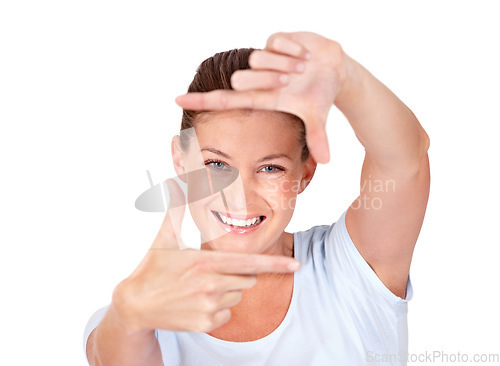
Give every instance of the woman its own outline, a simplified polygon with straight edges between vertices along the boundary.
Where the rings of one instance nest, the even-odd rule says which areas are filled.
[[[188,199],[192,216],[200,230],[203,250],[179,250],[179,227],[185,199],[179,186],[171,180],[167,182],[171,196],[171,207],[151,249],[136,270],[116,287],[111,304],[94,315],[87,327],[85,338],[87,356],[91,365],[321,365],[404,364],[407,350],[407,302],[411,296],[409,273],[412,254],[424,217],[429,191],[428,137],[411,111],[379,81],[345,53],[338,43],[313,33],[273,33],[264,50],[241,49],[218,54],[201,64],[187,95],[179,96],[176,101],[184,109],[182,130],[192,129],[193,133],[173,137],[172,154],[176,172],[187,182],[189,195],[197,196],[197,200]],[[360,194],[336,223],[292,234],[284,231],[293,214],[296,196],[305,189],[313,177],[317,162],[324,163],[330,160],[324,124],[333,103],[344,113],[366,151],[361,176]],[[205,166],[209,182],[221,180],[237,171],[239,184],[230,184],[220,192],[206,191],[207,182],[189,176]]]

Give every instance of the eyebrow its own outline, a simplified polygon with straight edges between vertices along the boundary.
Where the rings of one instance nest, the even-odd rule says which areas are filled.
[[[275,154],[272,154],[259,159],[257,162],[263,162],[263,161],[275,159],[280,158],[284,158],[288,159],[292,161],[292,159],[287,155],[283,153],[279,153]],[[217,149],[209,147],[204,148],[200,150],[202,151],[208,151],[221,156],[227,159],[231,160],[232,158],[227,154]]]

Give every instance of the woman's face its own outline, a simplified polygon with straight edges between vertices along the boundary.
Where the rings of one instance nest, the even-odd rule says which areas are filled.
[[[203,248],[236,252],[282,254],[284,250],[281,237],[293,214],[297,194],[303,191],[312,177],[316,166],[311,157],[305,164],[301,160],[302,147],[299,142],[299,126],[283,113],[277,112],[231,110],[204,115],[196,124],[195,130],[198,144],[193,143],[186,155],[174,157],[177,172],[191,172],[205,167],[209,180],[188,178],[189,209],[194,221],[201,232]],[[222,181],[238,172],[237,179],[222,191],[208,196],[198,193],[207,191],[207,185]],[[203,196],[204,198],[193,201],[192,197]]]

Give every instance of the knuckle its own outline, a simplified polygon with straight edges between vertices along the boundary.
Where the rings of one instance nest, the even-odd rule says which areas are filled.
[[[256,50],[255,50],[251,52],[248,59],[249,66],[252,68],[256,67],[259,59],[259,53],[262,51]]]
[[[280,49],[280,47],[283,47],[284,43],[284,39],[281,34],[282,33],[278,33],[274,38],[272,43],[272,47],[276,49]]]
[[[252,91],[247,94],[247,105],[248,105],[250,109],[257,109],[255,108],[256,104],[256,95],[255,91]]]
[[[196,291],[204,296],[211,295],[215,294],[217,291],[217,286],[215,282],[211,279],[206,277],[207,276],[203,276],[198,279],[196,287]]]
[[[295,71],[297,67],[297,65],[301,62],[291,58],[288,58],[286,68],[290,71]]]
[[[333,59],[337,62],[339,62],[342,58],[343,50],[342,46],[338,42],[331,40],[330,39],[327,45],[327,49],[330,55],[332,55]]]
[[[282,32],[278,32],[273,34],[268,38],[267,46],[270,48],[277,48],[282,42],[284,33]]]
[[[275,88],[280,88],[288,84],[289,76],[287,73],[281,72],[277,72],[274,77],[270,79],[268,83],[270,87],[270,88],[274,89]]]
[[[257,270],[257,261],[255,257],[251,256],[247,258],[246,265],[247,270],[248,270],[251,272],[256,272]]]
[[[342,48],[339,42],[337,42],[332,40],[328,43],[330,44],[330,48],[337,53],[341,53],[342,52]]]
[[[194,326],[194,331],[200,333],[206,332],[211,330],[213,327],[213,319],[212,315],[208,314],[202,314]]]
[[[199,94],[199,100],[200,108],[203,110],[207,109],[206,108],[206,96],[205,94],[201,94],[200,96]]]
[[[213,296],[205,296],[204,295],[203,300],[201,303],[202,311],[209,314],[214,312],[217,308],[217,302]]]
[[[199,273],[202,273],[210,271],[211,267],[211,263],[208,257],[209,256],[199,255],[194,260],[193,266],[195,271]]]
[[[239,87],[240,79],[239,74],[237,71],[233,73],[230,78],[230,83],[232,88],[235,89]],[[222,103],[222,94],[221,96],[221,105]]]
[[[222,108],[226,108],[228,104],[228,102],[227,95],[225,93],[221,92],[219,94],[219,101]]]
[[[212,280],[207,280],[203,283],[202,292],[209,295],[212,295],[216,293],[218,288],[217,284]]]

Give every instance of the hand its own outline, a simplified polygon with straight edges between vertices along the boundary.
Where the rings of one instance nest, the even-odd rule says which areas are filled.
[[[291,113],[302,119],[306,128],[307,144],[312,155],[318,163],[327,163],[329,159],[329,150],[325,127],[328,114],[345,78],[344,54],[339,44],[315,33],[305,32],[285,33],[281,32],[270,35],[264,50],[255,50],[249,57],[250,70],[237,70],[231,77],[231,84],[234,90],[217,90],[205,93],[189,93],[176,98],[176,103],[186,110],[218,110],[247,108],[279,111]]]
[[[258,273],[280,272],[284,273],[293,272],[298,269],[299,262],[292,258],[280,256],[221,252],[205,250],[179,250],[177,236],[180,231],[181,220],[184,214],[183,204],[185,199],[182,191],[174,180],[166,180],[170,193],[170,206],[160,229],[148,253],[135,271],[117,286],[114,292],[111,306],[129,333],[136,333],[158,329],[177,331],[209,332],[227,322],[231,315],[230,308],[238,303],[242,297],[242,291],[256,285]],[[182,208],[173,211],[171,207]],[[289,265],[297,265],[292,270]]]

